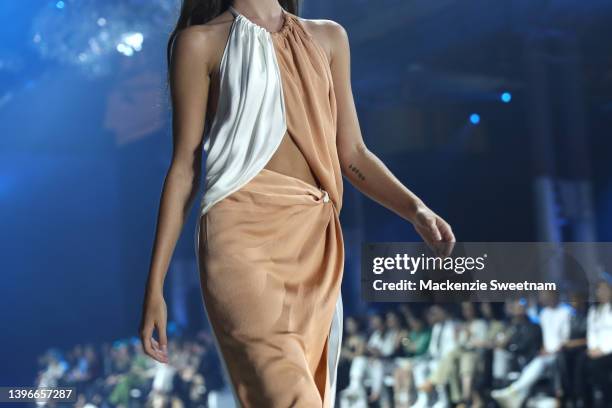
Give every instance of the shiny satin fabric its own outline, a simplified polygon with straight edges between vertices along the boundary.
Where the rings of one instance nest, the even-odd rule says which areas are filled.
[[[342,305],[340,286],[343,272],[344,250],[339,214],[342,204],[342,178],[335,144],[336,108],[330,69],[325,54],[305,30],[295,15],[285,12],[285,23],[279,32],[270,33],[230,8],[235,17],[223,58],[220,97],[222,109],[213,122],[206,167],[214,172],[209,176],[196,230],[196,252],[200,269],[205,306],[237,405],[244,407],[333,407],[342,331]],[[299,148],[319,183],[318,188],[299,179],[264,168],[286,134]],[[260,81],[271,89],[263,90],[251,83]],[[275,105],[277,116],[261,113],[272,110]],[[243,114],[250,118],[239,123]],[[244,66],[255,62],[257,67]],[[278,73],[279,83],[273,81]]]
[[[256,175],[268,162],[280,144],[286,131],[285,108],[282,87],[282,83],[274,47],[268,33],[251,24],[245,24],[241,18],[236,18],[232,26],[220,65],[220,90],[217,110],[203,147],[207,155],[205,166],[205,191],[202,201],[200,214],[203,214],[217,202],[238,189]]]

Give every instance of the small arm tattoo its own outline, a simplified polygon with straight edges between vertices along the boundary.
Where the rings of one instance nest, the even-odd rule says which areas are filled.
[[[365,180],[365,176],[363,174],[357,167],[352,164],[348,164],[350,165],[348,166],[351,171],[356,174],[359,179],[363,181]]]

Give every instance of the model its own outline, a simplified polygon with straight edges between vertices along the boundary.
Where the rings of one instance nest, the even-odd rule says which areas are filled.
[[[348,37],[342,26],[330,20],[308,20],[298,17],[296,1],[259,0],[211,1],[184,1],[179,23],[169,42],[170,89],[172,94],[174,153],[164,186],[142,317],[141,336],[146,353],[159,361],[167,363],[166,308],[162,292],[164,278],[178,237],[199,188],[202,150],[206,152],[204,194],[201,203],[195,238],[204,304],[238,405],[245,407],[333,407],[342,318],[340,289],[343,272],[344,250],[339,215],[342,207],[343,175],[364,194],[411,222],[427,243],[455,242],[450,226],[396,179],[364,145],[351,92]],[[155,329],[159,340],[152,338]]]

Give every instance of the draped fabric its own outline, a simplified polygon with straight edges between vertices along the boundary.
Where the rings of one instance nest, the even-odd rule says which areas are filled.
[[[344,247],[339,215],[342,204],[342,179],[336,147],[336,104],[329,64],[324,52],[305,29],[297,16],[285,11],[283,28],[271,34],[230,7],[235,17],[221,64],[221,84],[218,108],[207,143],[206,186],[196,230],[196,247],[205,307],[237,405],[244,407],[333,407],[342,329],[342,306],[340,292],[344,260]],[[284,137],[291,137],[310,167],[319,185],[315,186],[297,178],[264,168]]]
[[[281,142],[286,131],[285,108],[280,74],[273,44],[257,27],[251,24],[241,24],[238,19],[232,26],[220,65],[220,94],[216,113],[203,148],[207,154],[205,184],[205,192],[202,202],[201,214],[205,213],[216,203],[242,186],[262,169],[272,156]]]

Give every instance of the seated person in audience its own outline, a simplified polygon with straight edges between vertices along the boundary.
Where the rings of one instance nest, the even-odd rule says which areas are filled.
[[[471,398],[472,402],[472,407],[481,407],[485,404],[482,395],[483,390],[491,390],[493,383],[493,357],[495,348],[503,338],[506,328],[506,322],[496,314],[496,310],[490,302],[482,302],[479,307],[480,313],[486,324],[486,333],[483,342],[474,341],[476,356],[476,362],[474,370]]]
[[[362,332],[360,322],[357,317],[351,316],[345,317],[344,328],[344,332],[342,340],[342,345],[340,353],[338,372],[338,381],[337,386],[343,388],[348,385],[348,380],[350,367],[355,357],[361,356],[365,353],[366,340],[365,333]],[[342,382],[346,377],[346,382],[342,384]]]
[[[420,389],[428,393],[432,391],[437,386],[442,387],[449,384],[451,395],[451,401],[465,405],[471,400],[472,383],[476,366],[477,356],[476,350],[485,342],[487,333],[487,326],[485,321],[477,316],[476,307],[472,302],[462,302],[461,307],[464,320],[458,325],[458,347],[442,357],[438,365],[425,382],[421,385]]]
[[[447,398],[444,386],[437,386],[430,393],[421,388],[431,374],[436,371],[438,366],[445,356],[453,352],[457,346],[457,337],[458,325],[447,310],[440,305],[432,305],[429,310],[429,316],[432,327],[431,337],[427,353],[421,358],[412,362],[409,366],[412,376],[412,383],[418,391],[416,402],[411,406],[415,408],[429,406],[430,402],[434,401],[431,397],[436,397],[434,406],[445,406],[447,403]]]
[[[508,387],[492,391],[491,395],[502,408],[520,408],[528,396],[532,386],[543,376],[547,369],[554,367],[557,363],[557,358],[563,344],[569,339],[571,314],[571,308],[559,302],[559,294],[555,291],[542,291],[540,295],[540,301],[543,306],[539,316],[542,333],[543,346],[539,354],[528,363],[522,370],[519,378]]]
[[[583,293],[575,292],[570,294],[569,303],[572,308],[570,322],[570,333],[569,338],[563,345],[559,357],[559,371],[560,381],[558,393],[559,405],[566,403],[575,406],[585,393],[585,383],[582,378],[585,352],[586,348],[587,318],[587,310],[586,297]]]
[[[492,384],[493,358],[493,351],[503,339],[508,327],[509,323],[502,318],[493,306],[491,302],[481,302],[479,308],[482,317],[485,321],[487,325],[485,339],[481,342],[475,344],[478,354],[478,361],[477,368],[479,378],[477,382],[479,387],[486,387],[490,388]]]
[[[384,346],[373,350],[371,354],[374,358],[371,365],[372,391],[369,398],[369,402],[375,402],[379,400],[383,386],[384,378],[385,374],[391,374],[394,367],[394,362],[393,357],[397,355],[401,346],[401,339],[405,336],[406,328],[402,323],[398,314],[394,311],[388,311],[385,316],[385,329]],[[387,404],[387,400],[383,403],[381,400],[381,405]]]
[[[493,351],[492,373],[494,380],[503,382],[512,369],[521,369],[538,354],[542,346],[542,335],[540,326],[531,319],[527,312],[528,303],[526,299],[520,299],[518,300],[509,300],[505,302],[505,312],[510,318],[510,322],[506,329],[498,337],[495,343]]]
[[[427,352],[431,336],[431,331],[424,321],[410,311],[404,304],[401,310],[407,322],[408,330],[404,332],[400,342],[399,355],[395,358],[394,385],[394,390],[395,408],[405,408],[409,407],[410,383],[410,370],[411,362],[417,360]]]
[[[350,316],[346,318],[344,325],[345,332],[343,338],[343,344],[341,349],[340,358],[341,360],[352,361],[355,357],[363,355],[365,348],[365,336],[360,331],[360,326],[357,318]]]
[[[586,366],[589,382],[593,384],[600,393],[602,397],[599,405],[609,407],[612,402],[612,386],[611,382],[612,368],[612,279],[600,281],[596,287],[596,297],[597,303],[589,309],[587,320],[587,353]]]
[[[355,357],[352,362],[349,375],[349,386],[341,392],[341,406],[362,406],[364,403],[365,390],[364,381],[367,377],[371,382],[371,390],[368,399],[370,402],[377,401],[380,397],[383,388],[384,372],[383,358],[392,356],[399,343],[400,331],[399,320],[394,312],[388,312],[386,316],[386,325],[381,315],[373,315],[370,319],[371,334],[367,342],[363,355]]]

